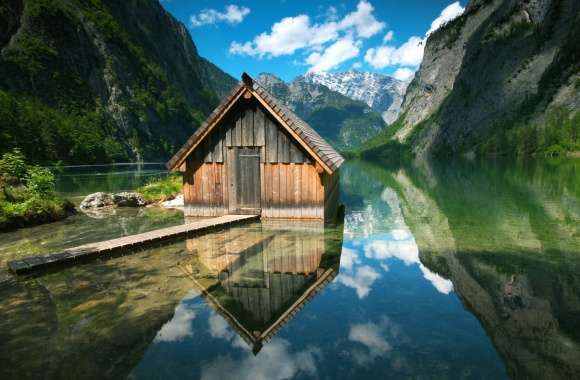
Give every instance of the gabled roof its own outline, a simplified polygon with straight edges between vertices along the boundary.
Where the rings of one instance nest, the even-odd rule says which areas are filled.
[[[251,78],[248,74],[244,73],[242,79],[220,105],[216,108],[176,154],[166,163],[167,169],[172,170],[182,165],[185,160],[189,155],[219,122],[244,93],[248,90],[280,123],[307,152],[330,174],[339,168],[344,161],[343,157],[333,148],[308,124],[300,118],[274,97],[265,89]]]

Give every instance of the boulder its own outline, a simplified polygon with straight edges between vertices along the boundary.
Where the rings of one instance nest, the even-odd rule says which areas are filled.
[[[79,207],[83,210],[95,209],[100,208],[112,206],[114,205],[113,199],[110,194],[102,192],[98,192],[89,195],[84,198]]]
[[[183,194],[178,194],[174,199],[161,202],[161,206],[165,208],[183,208],[184,206],[184,199]]]
[[[113,194],[112,199],[115,205],[121,207],[141,207],[146,205],[145,200],[141,194],[134,192],[122,192]]]

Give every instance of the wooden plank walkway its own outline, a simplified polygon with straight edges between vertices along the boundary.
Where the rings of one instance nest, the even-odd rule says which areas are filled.
[[[125,249],[136,247],[191,233],[197,234],[243,222],[251,221],[260,219],[258,215],[226,215],[219,217],[206,219],[186,224],[151,231],[139,234],[99,242],[91,243],[67,249],[60,253],[49,254],[38,256],[32,256],[8,262],[9,269],[16,274],[24,274],[40,270],[58,264],[68,264],[101,254],[107,254]]]

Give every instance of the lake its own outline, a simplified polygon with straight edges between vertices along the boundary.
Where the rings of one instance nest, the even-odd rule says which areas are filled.
[[[249,224],[197,237],[192,237],[19,280],[1,270],[0,281],[0,378],[66,378],[317,379],[431,378],[444,379],[568,379],[580,377],[580,161],[544,161],[503,162],[497,161],[375,163],[349,160],[341,169],[341,200],[345,207],[344,218],[337,225],[324,227],[312,222],[266,222]],[[0,234],[0,265],[5,269],[6,260],[183,223],[180,210],[146,209],[119,209],[107,216],[76,215],[60,222]],[[78,203],[83,195],[96,191],[130,190],[165,172],[160,164],[68,168],[58,176],[58,190]]]

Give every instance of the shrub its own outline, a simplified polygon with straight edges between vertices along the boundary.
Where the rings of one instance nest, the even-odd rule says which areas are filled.
[[[36,195],[53,195],[55,192],[55,178],[53,173],[49,169],[38,166],[33,166],[28,169],[27,173],[27,177],[26,188],[32,193]]]
[[[0,160],[0,187],[2,184],[11,185],[15,185],[22,184],[26,178],[28,168],[25,157],[19,149],[13,149],[12,152],[5,153]]]

